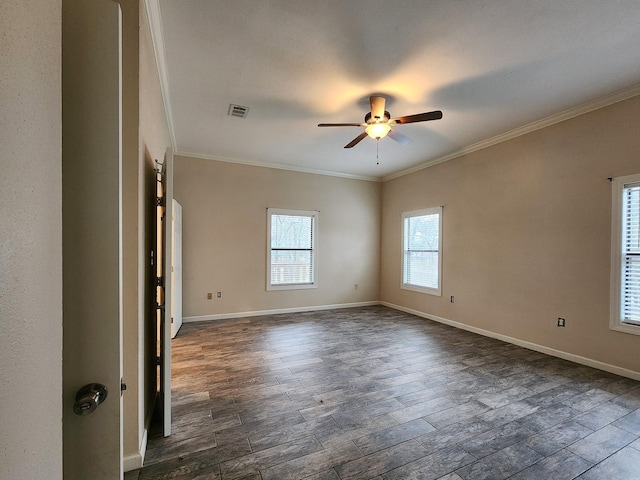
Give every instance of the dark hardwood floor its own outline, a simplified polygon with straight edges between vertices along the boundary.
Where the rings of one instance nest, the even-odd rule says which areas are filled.
[[[640,383],[386,308],[368,307],[259,317],[184,325],[173,345],[173,435],[165,439],[155,432],[149,440],[144,469],[126,476],[132,479],[242,479],[246,480],[447,479],[623,480],[640,478]]]

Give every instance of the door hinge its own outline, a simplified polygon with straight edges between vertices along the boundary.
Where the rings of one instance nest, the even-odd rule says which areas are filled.
[[[121,395],[123,395],[125,390],[127,390],[127,385],[124,381],[124,379],[121,379],[121,386],[120,384]]]
[[[160,356],[157,356],[156,359],[156,365],[159,366],[161,365],[161,360]]]

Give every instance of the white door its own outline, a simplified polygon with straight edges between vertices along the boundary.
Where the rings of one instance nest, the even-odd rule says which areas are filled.
[[[163,433],[165,437],[171,435],[171,323],[170,318],[172,310],[172,280],[171,269],[172,233],[173,169],[173,153],[169,147],[166,152],[163,164],[163,180],[164,184],[163,201],[164,206],[162,228],[163,244],[161,262],[164,287],[163,294],[163,306],[161,310],[160,345],[160,391],[163,419]]]
[[[182,206],[174,199],[172,203],[173,207],[173,223],[172,234],[173,238],[172,247],[172,280],[171,284],[172,300],[172,317],[171,321],[172,331],[171,338],[175,338],[182,325]]]
[[[63,276],[63,466],[65,479],[112,480],[122,478],[122,401],[121,397],[122,351],[121,186],[121,15],[119,5],[110,0],[62,0],[62,106]],[[82,416],[73,412],[77,392],[86,384],[100,384],[106,387],[107,394],[87,395],[84,402],[78,402],[78,413],[90,413]],[[93,410],[99,399],[105,400]]]

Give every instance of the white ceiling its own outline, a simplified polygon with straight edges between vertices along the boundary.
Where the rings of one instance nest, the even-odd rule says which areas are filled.
[[[390,178],[612,102],[640,93],[640,2],[632,0],[146,0],[174,147],[178,154],[282,168],[368,178]],[[399,126],[398,130],[414,139],[407,147],[386,138],[379,141],[379,166],[376,162],[376,141],[367,137],[351,150],[342,148],[362,131],[361,127],[318,128],[317,123],[362,121],[369,109],[368,96],[375,93],[388,97],[387,108],[393,117],[442,109],[443,120]],[[226,115],[231,102],[249,107],[248,118],[240,119]]]

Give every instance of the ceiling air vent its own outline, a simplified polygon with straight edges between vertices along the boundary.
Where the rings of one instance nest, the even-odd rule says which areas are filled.
[[[228,115],[233,117],[246,118],[247,115],[249,110],[249,107],[243,106],[242,105],[230,104],[228,112]]]

